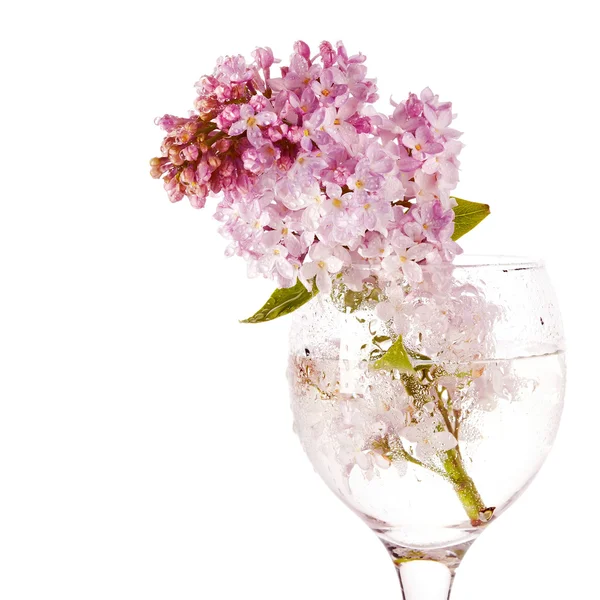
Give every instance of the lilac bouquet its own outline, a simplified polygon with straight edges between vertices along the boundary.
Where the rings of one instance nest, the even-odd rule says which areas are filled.
[[[188,197],[193,207],[203,208],[209,196],[218,197],[215,213],[222,235],[231,241],[225,254],[245,257],[250,275],[273,278],[278,286],[264,306],[244,322],[261,323],[298,310],[292,320],[288,369],[295,429],[312,463],[327,485],[375,531],[387,548],[399,572],[406,600],[422,596],[421,590],[437,584],[440,598],[448,598],[455,570],[474,539],[516,499],[541,466],[557,431],[564,389],[562,328],[551,288],[542,264],[503,257],[462,265],[453,259],[462,252],[457,240],[489,215],[489,207],[453,196],[459,177],[460,132],[452,128],[452,104],[442,101],[428,88],[395,104],[391,115],[378,112],[376,80],[367,77],[364,54],[349,56],[343,44],[323,42],[315,54],[299,40],[287,65],[272,73],[276,61],[270,48],[256,48],[251,64],[241,56],[220,58],[212,75],[199,79],[194,111],[186,118],[166,115],[156,121],[166,132],[161,156],[151,159],[151,176],[162,179],[172,202]],[[412,571],[413,562],[442,563],[448,570]]]
[[[231,241],[225,254],[245,257],[250,276],[262,275],[275,280],[279,288],[267,303],[249,322],[265,321],[293,311],[318,292],[330,293],[333,280],[339,280],[351,291],[360,293],[367,279],[403,275],[410,285],[422,282],[422,265],[449,262],[462,251],[456,240],[489,214],[489,206],[465,201],[450,195],[458,183],[460,132],[452,128],[452,103],[442,101],[428,88],[394,105],[392,115],[380,114],[373,104],[378,100],[376,81],[368,77],[364,54],[349,56],[343,44],[321,43],[315,55],[303,41],[297,41],[288,66],[281,66],[278,75],[272,73],[276,61],[270,48],[257,48],[249,65],[242,55],[220,58],[212,75],[203,76],[196,85],[195,110],[187,117],[163,116],[156,121],[167,133],[161,148],[162,156],[150,160],[152,177],[162,178],[171,202],[187,197],[194,208],[204,208],[208,196],[219,197],[214,216],[221,224],[220,233]]]

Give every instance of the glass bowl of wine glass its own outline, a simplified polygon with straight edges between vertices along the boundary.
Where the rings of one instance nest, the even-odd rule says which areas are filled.
[[[511,257],[465,257],[452,264],[423,266],[423,281],[415,287],[402,278],[383,281],[368,277],[361,291],[353,291],[338,282],[330,295],[320,295],[295,313],[291,329],[288,373],[295,429],[316,471],[333,492],[371,528],[384,543],[398,571],[405,599],[448,598],[457,567],[472,542],[521,495],[541,467],[555,439],[562,411],[565,383],[564,337],[559,311],[546,270],[540,261]]]

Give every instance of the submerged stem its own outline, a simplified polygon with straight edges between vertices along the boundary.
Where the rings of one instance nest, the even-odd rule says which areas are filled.
[[[457,439],[457,447],[441,453],[443,472],[432,465],[428,465],[414,459],[404,450],[404,458],[422,466],[448,479],[452,485],[456,494],[473,526],[480,526],[488,522],[493,516],[494,508],[488,508],[483,501],[473,480],[469,475],[465,467]],[[449,411],[440,392],[436,389],[437,399],[435,406],[448,432],[457,438],[458,430],[458,420],[455,414],[455,426],[453,426]],[[423,373],[424,378],[431,376],[427,368]],[[409,379],[417,378],[413,375],[409,375]],[[417,381],[415,385],[421,382]]]
[[[490,520],[494,509],[488,509],[482,499],[473,480],[469,475],[464,465],[457,439],[456,447],[445,452],[446,457],[442,461],[443,467],[473,526],[479,526]],[[439,392],[436,407],[437,407],[449,432],[457,438],[458,423],[453,429],[451,422],[449,412]]]
[[[402,458],[418,466],[420,466],[433,472],[445,478],[446,473],[432,465],[428,465],[414,457],[402,447],[394,451],[392,454],[392,457],[394,453],[397,457]]]
[[[478,526],[483,524],[491,518],[494,509],[488,509],[484,503],[472,479],[468,474],[466,470],[462,459],[457,449],[453,449],[446,452],[446,457],[442,462],[445,471],[473,526]]]

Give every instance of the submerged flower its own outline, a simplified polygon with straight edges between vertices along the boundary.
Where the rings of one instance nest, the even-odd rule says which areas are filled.
[[[427,460],[433,455],[448,451],[456,447],[458,443],[455,437],[449,432],[441,429],[434,419],[424,419],[415,425],[407,427],[402,430],[402,436],[415,445],[415,453],[419,458]]]

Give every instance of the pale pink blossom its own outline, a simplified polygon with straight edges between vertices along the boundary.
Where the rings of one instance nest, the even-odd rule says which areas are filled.
[[[320,76],[322,69],[320,65],[311,65],[308,58],[300,54],[294,54],[291,59],[289,70],[283,79],[285,86],[290,89],[296,89],[308,86]]]
[[[390,255],[393,249],[388,239],[379,233],[371,232],[365,233],[365,238],[361,246],[358,250],[358,252],[363,258],[372,259],[379,258],[377,259],[382,259]]]
[[[333,104],[336,102],[337,97],[345,93],[348,87],[336,82],[337,77],[339,70],[335,68],[327,68],[321,72],[319,79],[312,82],[311,87],[316,96],[325,107]]]
[[[418,160],[424,160],[426,155],[430,155],[437,154],[443,151],[444,147],[441,143],[433,141],[433,135],[430,129],[425,126],[421,126],[416,129],[414,136],[411,132],[406,132],[402,138],[402,143],[407,147],[413,150],[412,156]]]
[[[319,291],[325,294],[330,293],[332,288],[331,275],[339,272],[343,266],[342,260],[332,254],[331,249],[322,243],[317,243],[310,248],[309,255],[311,262],[305,262],[301,270],[304,277],[308,280],[315,278],[316,285]]]
[[[288,252],[287,248],[281,245],[276,245],[276,246],[269,248],[266,253],[262,256],[258,262],[258,268],[261,273],[271,273],[275,270],[284,279],[289,280],[293,280],[295,273],[294,269],[290,262],[287,260]]]
[[[457,131],[448,127],[452,121],[453,117],[450,103],[447,103],[438,107],[433,107],[430,102],[424,105],[423,112],[424,115],[430,125],[435,136],[446,139],[459,137],[461,134]]]
[[[243,105],[240,110],[240,119],[230,127],[228,134],[231,136],[238,136],[245,132],[251,144],[256,147],[260,147],[265,141],[260,130],[260,126],[266,126],[271,125],[277,121],[277,115],[271,111],[264,111],[257,114],[252,106],[248,105]]]
[[[385,272],[390,276],[401,271],[409,282],[413,284],[420,283],[423,279],[423,275],[422,270],[418,262],[425,259],[427,255],[432,249],[430,245],[424,243],[416,244],[408,238],[399,234],[391,239],[394,246],[394,253],[382,260],[382,266]]]
[[[402,437],[406,439],[414,445],[414,449],[416,456],[423,460],[427,460],[431,459],[432,455],[443,453],[456,447],[458,442],[454,436],[448,431],[444,429],[440,430],[439,422],[436,418],[424,416],[415,424],[404,428],[401,432]]]
[[[355,113],[359,102],[355,98],[351,98],[346,101],[338,108],[334,106],[329,106],[326,110],[322,128],[330,135],[333,140],[346,146],[350,146],[358,141],[358,134],[355,127],[347,121]]]
[[[384,301],[379,303],[376,308],[376,313],[379,318],[385,321],[392,321],[396,333],[400,335],[404,335],[408,328],[412,314],[412,307],[405,297],[407,296],[402,287],[393,281],[386,290],[386,297]]]
[[[296,257],[300,256],[305,249],[302,242],[302,238],[299,234],[301,231],[301,225],[293,221],[291,217],[286,217],[274,224],[273,229],[264,233],[262,240],[267,249],[283,243],[283,245],[290,254]]]
[[[326,116],[326,112],[324,108],[320,108],[312,114],[305,117],[302,124],[302,132],[301,145],[304,150],[308,152],[313,151],[313,142],[318,146],[327,144],[330,138],[329,137],[322,127]]]

